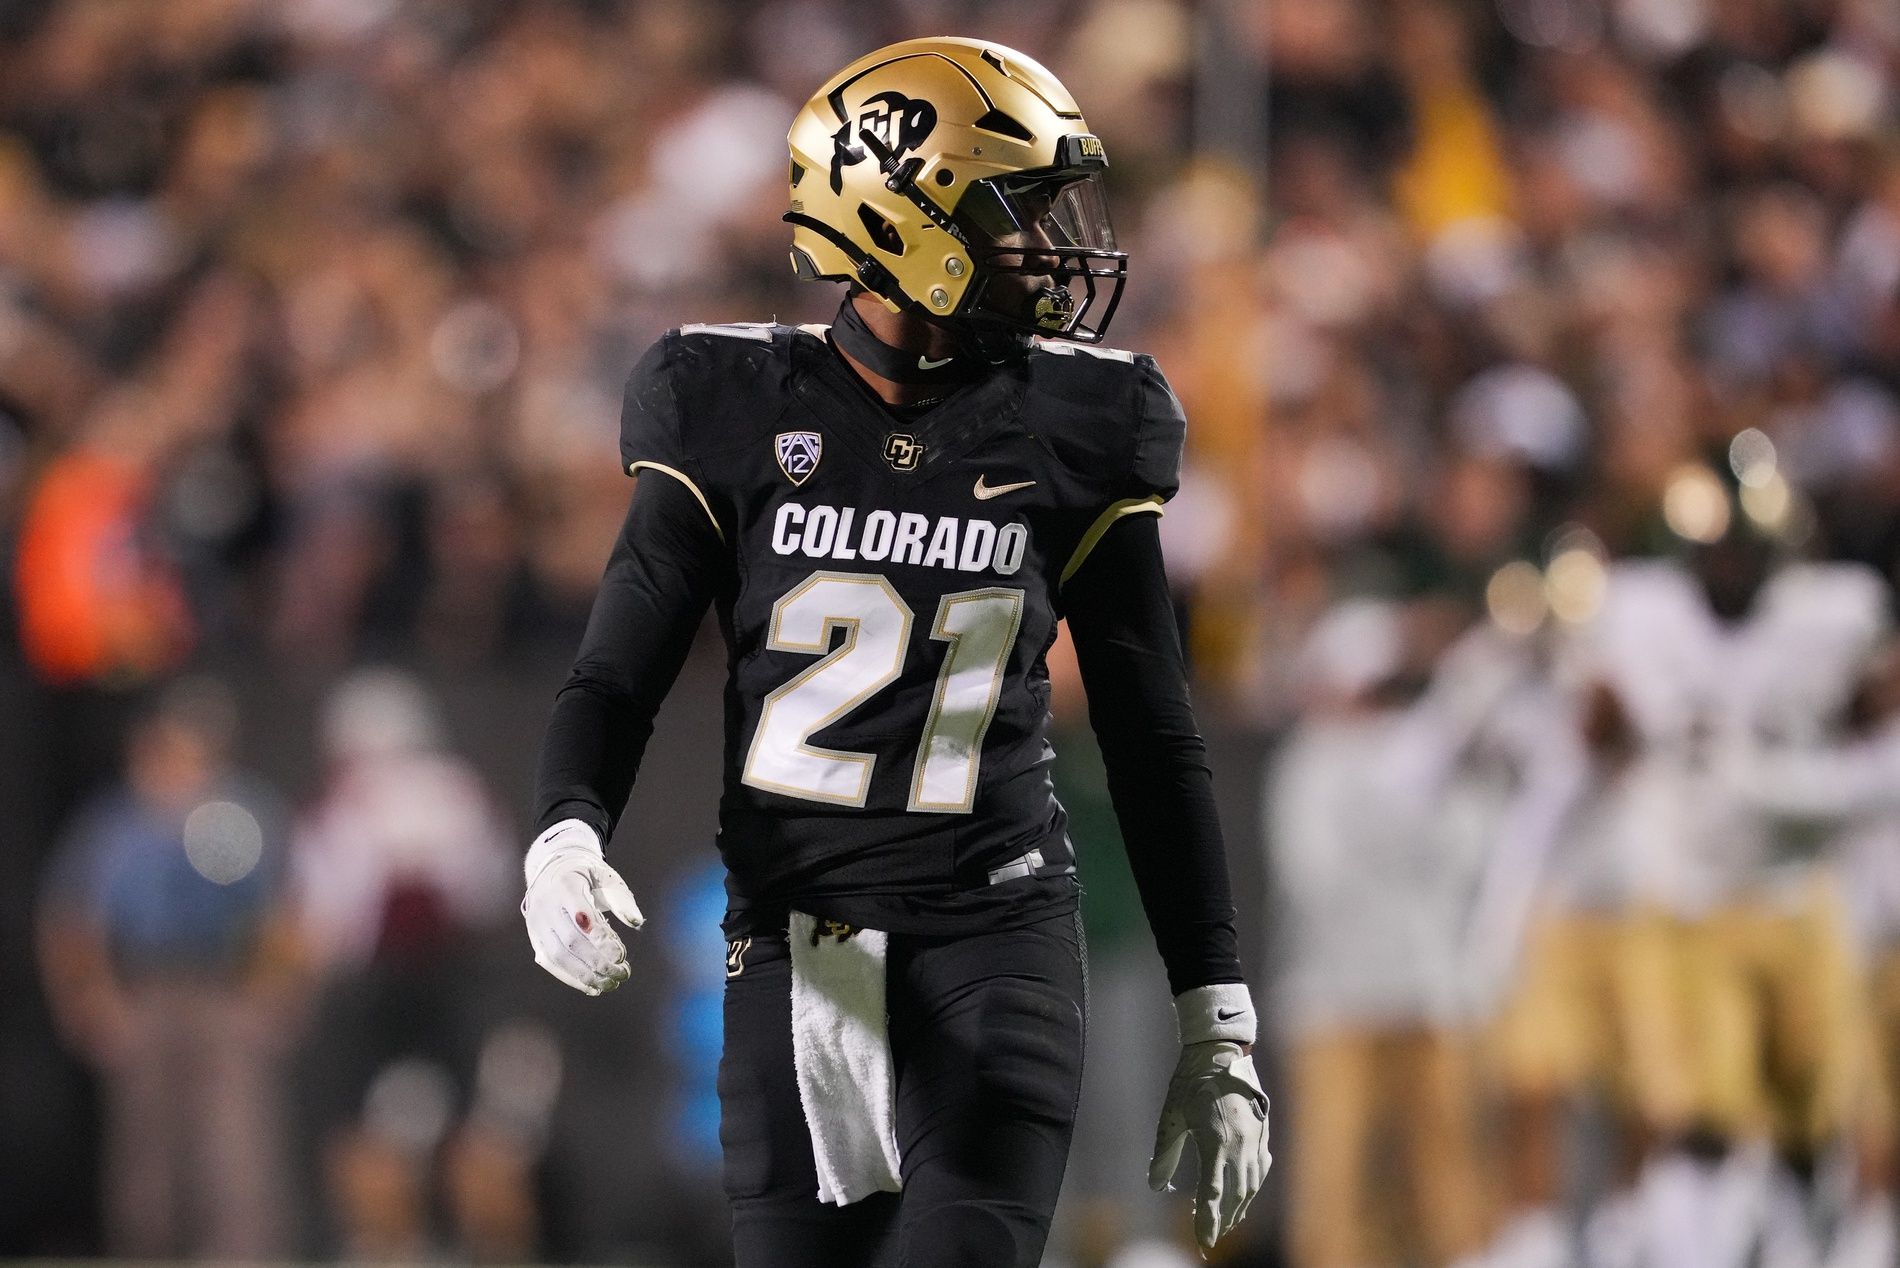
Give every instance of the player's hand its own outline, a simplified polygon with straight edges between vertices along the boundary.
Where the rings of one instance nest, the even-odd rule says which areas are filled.
[[[1168,1185],[1189,1139],[1193,1139],[1200,1167],[1194,1221],[1197,1242],[1205,1252],[1238,1223],[1261,1188],[1273,1158],[1269,1150],[1268,1099],[1262,1089],[1249,1051],[1257,1025],[1245,985],[1228,984],[1198,988],[1177,996],[1176,1005],[1183,1047],[1164,1100],[1148,1177],[1151,1189],[1162,1192]]]
[[[605,862],[600,841],[592,828],[578,819],[567,819],[546,830],[532,845],[524,866],[527,887],[521,906],[537,964],[562,981],[592,997],[615,988],[631,975],[625,948],[603,913],[610,913],[635,931],[645,922],[632,894],[620,875]]]

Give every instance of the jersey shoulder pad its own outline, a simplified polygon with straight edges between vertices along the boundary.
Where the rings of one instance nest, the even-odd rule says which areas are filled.
[[[690,324],[668,332],[648,349],[630,375],[623,399],[621,443],[623,469],[631,470],[636,464],[691,471],[709,458],[751,439],[757,430],[777,418],[777,407],[761,408],[761,400],[779,401],[784,389],[794,340],[810,336],[801,329],[772,323]]]
[[[1642,732],[1652,735],[1668,729],[1680,712],[1685,684],[1696,680],[1695,669],[1720,650],[1714,620],[1694,578],[1682,567],[1660,559],[1616,562],[1610,566],[1602,601],[1593,618],[1578,629],[1578,639],[1565,673],[1572,682],[1609,684]]]
[[[1665,560],[1629,560],[1613,563],[1608,570],[1602,602],[1588,628],[1588,640],[1614,659],[1626,658],[1651,659],[1702,642],[1712,620],[1695,578],[1682,566]]]
[[[1771,578],[1764,596],[1764,608],[1769,618],[1781,624],[1865,639],[1879,638],[1893,626],[1887,584],[1876,572],[1862,564],[1846,562],[1793,564],[1781,569]]]
[[[1701,600],[1696,580],[1688,570],[1673,561],[1654,559],[1630,559],[1613,562],[1607,570],[1603,610],[1621,616],[1626,612],[1639,618],[1668,619],[1664,614],[1698,606]]]
[[[1181,405],[1153,357],[1146,354],[1065,342],[1037,340],[1029,355],[1024,420],[1068,466],[1091,475],[1106,488],[1108,499],[1171,498],[1178,489],[1186,420]]]

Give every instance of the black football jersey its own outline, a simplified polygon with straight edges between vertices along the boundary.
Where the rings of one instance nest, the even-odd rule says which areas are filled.
[[[788,905],[854,924],[929,933],[944,915],[998,902],[1030,913],[1074,897],[1073,856],[1049,774],[1047,653],[1062,614],[1062,584],[1119,515],[1157,511],[1176,489],[1185,421],[1177,401],[1151,357],[1068,344],[1038,345],[1021,364],[997,369],[907,422],[876,399],[829,346],[822,327],[690,326],[666,335],[639,362],[626,389],[621,456],[628,471],[661,470],[692,488],[731,555],[733,581],[715,602],[729,653],[720,849],[729,874],[730,927],[744,928],[748,911],[777,920]]]

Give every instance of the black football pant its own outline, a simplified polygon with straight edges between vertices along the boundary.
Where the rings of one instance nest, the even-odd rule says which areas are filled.
[[[1065,1168],[1081,1079],[1085,986],[1084,953],[1076,914],[1064,914],[1018,929],[951,938],[890,935],[887,984],[903,1192],[878,1193],[846,1206],[818,1202],[815,1165],[794,1071],[790,1000],[791,962],[784,933],[752,939],[726,982],[724,1051],[718,1078],[726,1192],[732,1204],[736,1268],[1032,1268],[1040,1262]]]

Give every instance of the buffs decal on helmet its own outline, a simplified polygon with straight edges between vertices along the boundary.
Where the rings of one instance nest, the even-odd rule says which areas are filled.
[[[1034,60],[1000,45],[964,39],[936,38],[902,42],[863,57],[827,82],[797,114],[789,134],[793,266],[800,277],[852,282],[879,296],[894,311],[916,309],[991,348],[1020,345],[1034,334],[1098,343],[1119,301],[1128,257],[1116,248],[1100,184],[1108,156],[1065,87]]]
[[[896,92],[883,92],[867,100],[865,109],[854,122],[843,123],[835,134],[831,173],[831,187],[834,193],[841,193],[843,186],[842,168],[867,160],[869,153],[853,139],[857,132],[870,131],[900,160],[921,146],[936,126],[936,110],[928,101],[913,99]]]

